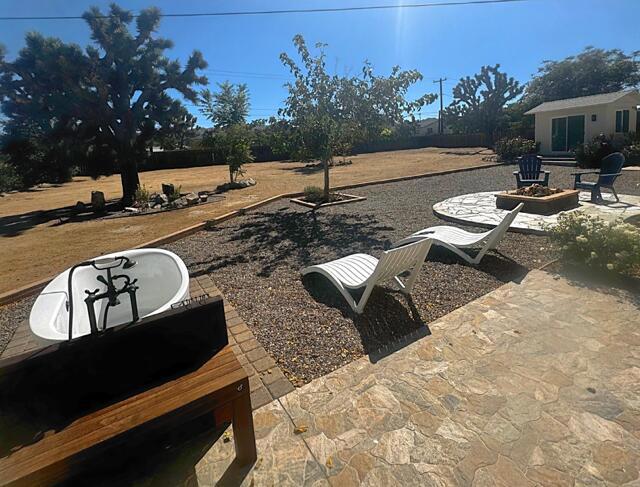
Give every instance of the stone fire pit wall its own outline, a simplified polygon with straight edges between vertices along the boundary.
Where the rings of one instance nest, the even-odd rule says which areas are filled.
[[[496,207],[500,209],[511,210],[521,203],[525,203],[521,212],[544,215],[550,215],[578,207],[578,200],[579,190],[565,190],[548,196],[539,197],[535,197],[519,195],[506,192],[496,194]]]

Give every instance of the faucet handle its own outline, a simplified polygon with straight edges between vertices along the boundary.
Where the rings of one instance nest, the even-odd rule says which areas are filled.
[[[100,290],[101,289],[95,289],[94,291],[86,290],[85,291],[86,294],[91,297],[97,294]]]

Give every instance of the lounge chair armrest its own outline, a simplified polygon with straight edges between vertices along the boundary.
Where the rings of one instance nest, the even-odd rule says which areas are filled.
[[[620,171],[619,173],[605,174],[599,173],[601,177],[602,176],[619,176],[623,174]]]
[[[519,175],[520,173],[520,171],[518,170],[514,171],[513,170],[513,175]]]
[[[550,171],[548,170],[543,170],[542,172],[545,174],[550,174]]]

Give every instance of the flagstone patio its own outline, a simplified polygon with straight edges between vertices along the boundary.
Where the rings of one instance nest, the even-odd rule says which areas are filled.
[[[398,350],[379,360],[367,356],[316,380],[254,412],[259,458],[250,474],[244,478],[244,485],[476,485],[480,486],[587,485],[638,485],[640,462],[640,314],[637,297],[623,292],[585,287],[541,271],[531,271],[521,284],[510,283],[428,325],[432,334],[411,343],[398,344]],[[214,485],[222,475],[225,482],[232,476],[233,442],[217,441],[198,462],[187,481],[188,485]]]
[[[508,211],[496,208],[495,196],[499,191],[483,192],[459,195],[434,204],[433,208],[434,214],[445,220],[465,224],[492,228],[498,225],[503,219]],[[578,211],[602,218],[608,221],[620,218],[624,219],[634,215],[640,214],[640,196],[619,194],[620,202],[616,202],[611,194],[602,194],[606,204],[594,204],[590,202],[590,192],[579,192],[579,207],[566,212]],[[545,226],[554,226],[560,213],[547,216],[520,212],[511,226],[511,230],[535,234],[546,234]]]

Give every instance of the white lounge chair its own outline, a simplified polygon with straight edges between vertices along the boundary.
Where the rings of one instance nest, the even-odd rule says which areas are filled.
[[[427,228],[417,232],[393,244],[392,248],[400,248],[404,245],[426,238],[433,238],[433,244],[447,248],[462,258],[469,263],[475,265],[479,264],[484,255],[490,250],[495,248],[501,240],[517,215],[524,205],[523,202],[507,214],[499,225],[490,231],[479,233],[469,232],[453,226],[436,226]],[[481,248],[474,258],[461,249]]]
[[[354,311],[361,314],[375,285],[393,279],[399,286],[401,291],[406,294],[410,293],[418,274],[431,246],[431,239],[424,237],[416,241],[400,248],[384,251],[379,260],[367,254],[354,254],[323,264],[311,266],[302,270],[303,275],[315,272],[322,274],[330,280],[338,289]],[[359,300],[355,300],[349,290],[355,290],[365,288]],[[404,284],[398,276],[407,271],[411,271]]]

